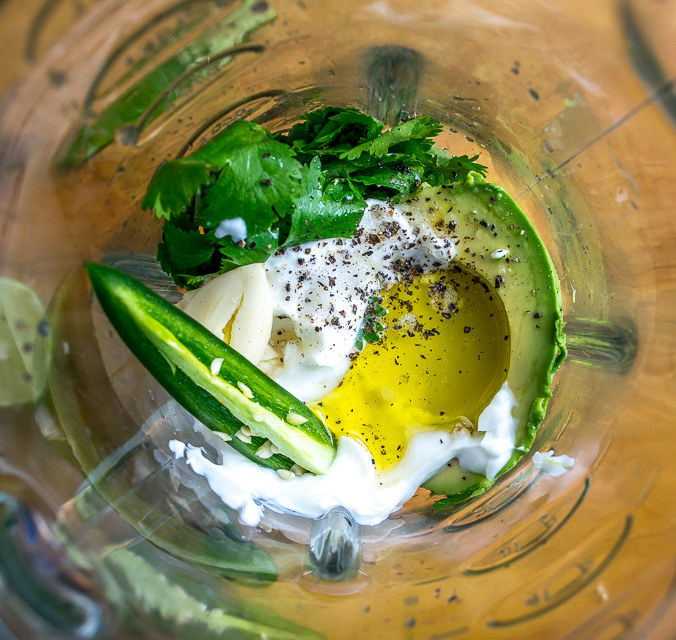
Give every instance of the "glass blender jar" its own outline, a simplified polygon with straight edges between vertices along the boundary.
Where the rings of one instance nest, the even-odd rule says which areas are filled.
[[[671,468],[676,360],[676,263],[671,222],[676,185],[676,100],[674,96],[676,6],[671,2],[609,1],[579,2],[432,0],[419,7],[397,0],[297,0],[32,2],[0,4],[3,57],[0,111],[0,291],[6,334],[29,351],[3,360],[0,477],[0,637],[15,638],[287,638],[668,638],[676,618],[672,500],[676,477]],[[387,122],[426,113],[445,124],[444,142],[457,154],[480,155],[491,180],[505,187],[532,219],[560,274],[570,356],[555,378],[554,393],[533,450],[565,452],[576,460],[573,470],[557,479],[542,474],[527,456],[487,493],[437,513],[424,489],[379,527],[358,529],[340,512],[316,521],[287,517],[284,536],[273,527],[245,528],[199,476],[171,455],[167,442],[178,435],[216,457],[217,449],[166,396],[124,348],[91,303],[82,261],[103,261],[127,270],[172,300],[176,292],[153,258],[162,227],[139,202],[159,161],[183,154],[236,119],[252,119],[274,130],[290,126],[306,111],[325,105],[355,106]],[[16,338],[16,322],[24,324],[30,338]]]

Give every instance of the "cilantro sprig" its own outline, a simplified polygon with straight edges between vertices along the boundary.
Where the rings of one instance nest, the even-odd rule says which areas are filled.
[[[381,340],[385,331],[385,326],[381,321],[388,313],[387,309],[381,304],[383,300],[381,296],[373,296],[370,301],[365,311],[363,323],[359,331],[355,342],[355,346],[358,351],[362,351],[368,343],[374,344]]]
[[[306,114],[288,133],[272,133],[259,124],[237,120],[188,157],[167,161],[159,167],[149,186],[142,205],[164,220],[162,241],[158,248],[158,260],[179,286],[196,287],[209,275],[224,272],[242,265],[264,261],[280,248],[302,244],[313,240],[352,236],[360,222],[368,198],[387,199],[394,203],[408,200],[421,185],[443,186],[463,181],[471,170],[485,176],[486,167],[476,162],[478,156],[452,156],[437,146],[433,140],[442,130],[440,123],[428,116],[413,118],[385,131],[383,123],[355,109],[329,107]],[[223,234],[223,222],[236,219],[246,227],[246,238]]]

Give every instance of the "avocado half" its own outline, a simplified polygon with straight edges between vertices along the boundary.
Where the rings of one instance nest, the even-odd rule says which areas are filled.
[[[425,199],[433,218],[436,214],[452,230],[450,238],[457,243],[457,261],[479,274],[495,287],[503,302],[509,323],[511,340],[510,364],[506,380],[516,400],[512,415],[517,420],[516,447],[510,460],[494,478],[466,472],[457,464],[447,467],[425,483],[424,487],[436,494],[445,494],[446,498],[434,502],[435,509],[441,509],[487,490],[499,476],[512,467],[531,447],[537,430],[544,418],[553,376],[566,355],[559,281],[551,260],[541,240],[527,217],[513,199],[499,186],[489,183],[479,174],[471,173],[464,183],[442,188],[427,187],[417,194],[419,200]],[[510,253],[499,260],[492,257],[493,252],[505,249]]]

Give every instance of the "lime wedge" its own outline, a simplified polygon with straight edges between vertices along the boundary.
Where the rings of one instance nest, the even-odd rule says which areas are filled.
[[[0,277],[0,407],[36,401],[44,386],[44,375],[38,376],[36,366],[36,341],[39,336],[47,336],[49,327],[44,320],[44,307],[33,289],[21,282],[8,277]]]

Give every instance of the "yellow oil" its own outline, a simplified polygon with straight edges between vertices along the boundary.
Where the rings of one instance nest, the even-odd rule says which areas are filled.
[[[385,293],[382,303],[388,313],[381,321],[386,328],[382,341],[368,345],[354,361],[341,386],[319,402],[316,408],[324,415],[330,428],[337,437],[347,435],[364,443],[370,451],[377,469],[384,471],[396,465],[403,456],[409,439],[416,433],[436,428],[452,431],[459,427],[474,429],[479,416],[505,380],[509,364],[510,342],[508,320],[501,300],[495,289],[475,274],[453,267],[448,270],[415,278],[412,283],[397,284]]]

